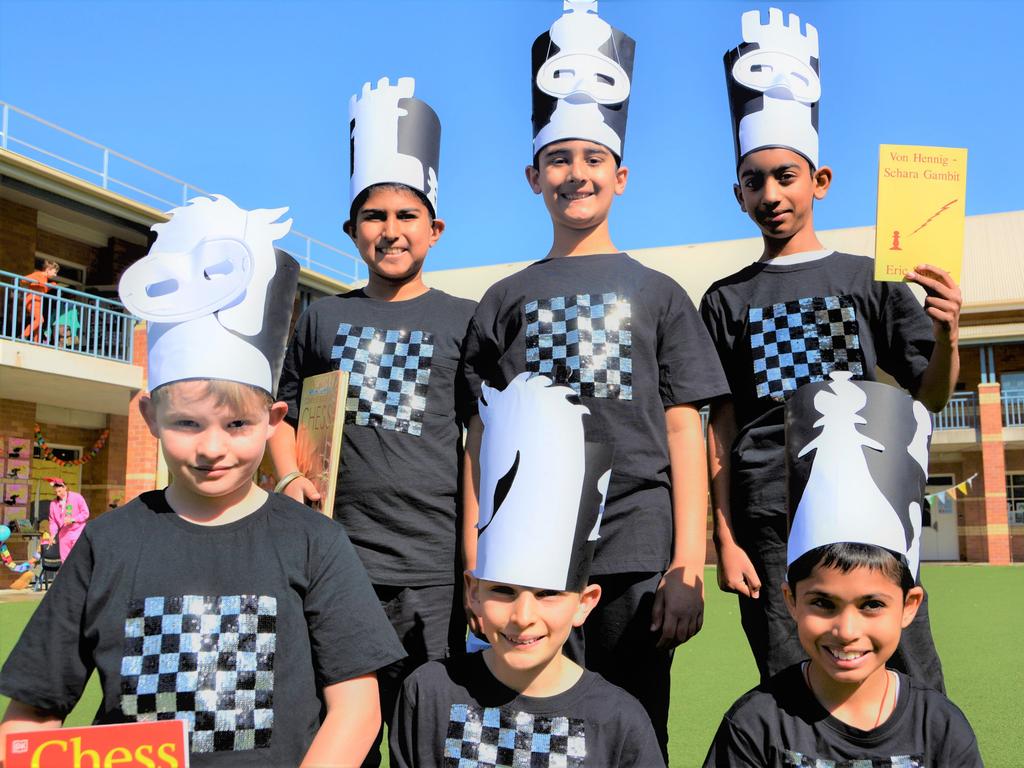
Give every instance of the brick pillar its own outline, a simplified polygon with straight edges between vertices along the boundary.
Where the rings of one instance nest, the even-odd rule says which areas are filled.
[[[124,501],[131,500],[143,492],[155,489],[157,485],[158,442],[151,434],[141,415],[138,405],[142,392],[134,394],[129,407],[127,430],[127,448]],[[147,369],[147,350],[146,327],[144,323],[138,323],[134,330],[134,347],[133,364]]]
[[[1005,463],[1000,385],[996,383],[983,383],[978,386],[979,420],[982,452],[981,483],[983,502],[973,504],[966,517],[965,533],[967,561],[1007,564],[1011,562],[1011,546],[1007,513],[1005,478]]]
[[[27,274],[35,269],[35,256],[38,235],[37,222],[38,213],[35,209],[4,199],[0,203],[0,269],[18,274]]]

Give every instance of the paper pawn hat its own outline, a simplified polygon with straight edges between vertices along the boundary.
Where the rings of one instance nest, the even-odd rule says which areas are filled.
[[[148,387],[151,391],[166,383],[195,378],[228,380],[253,385],[274,395],[282,367],[300,267],[290,255],[274,247],[274,241],[289,233],[292,220],[278,221],[288,208],[243,210],[225,196],[197,197],[170,212],[170,220],[151,227],[158,234],[149,254],[132,265],[123,273],[119,285],[120,298],[129,311],[148,322]]]
[[[850,373],[835,371],[830,380],[802,385],[787,401],[785,422],[788,507],[790,524],[787,565],[814,548],[841,542],[868,544],[882,547],[902,557],[916,577],[919,563],[923,497],[926,486],[931,423],[927,409],[902,390],[876,382],[853,380]]]
[[[354,94],[349,100],[350,140],[350,203],[354,202],[360,193],[376,183],[397,183],[407,186],[423,194],[429,203],[432,215],[437,215],[437,203],[441,126],[439,118],[432,108],[420,99],[414,98],[415,79],[402,76],[393,86],[385,76],[373,88],[369,82],[363,85],[361,94]]]
[[[752,151],[771,147],[780,147],[796,151],[818,167],[818,105],[820,94],[818,34],[816,28],[809,23],[801,33],[799,16],[790,13],[785,23],[781,9],[770,8],[766,25],[762,23],[760,12],[756,10],[745,12],[742,17],[743,43],[725,53],[724,61],[733,127],[737,165]]]
[[[532,93],[533,151],[535,155],[548,143],[569,139],[583,139],[607,146],[621,161],[624,144],[635,47],[635,41],[623,32],[612,27],[598,15],[597,0],[564,0],[562,16],[552,24],[550,29],[535,40],[532,50]]]
[[[479,408],[484,427],[480,456],[480,478],[477,567],[474,573],[478,578],[539,589],[580,592],[587,584],[611,472],[612,446],[588,441],[583,417],[590,413],[570,388],[553,384],[549,378],[525,373],[516,377],[502,392],[484,385]]]

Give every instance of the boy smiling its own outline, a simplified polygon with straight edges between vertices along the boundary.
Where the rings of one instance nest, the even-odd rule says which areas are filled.
[[[410,676],[403,687],[390,733],[391,765],[402,768],[450,765],[534,765],[606,768],[663,766],[658,742],[644,709],[628,694],[570,660],[562,651],[572,629],[582,626],[601,598],[601,586],[588,583],[589,566],[598,536],[611,466],[611,447],[587,441],[589,411],[569,387],[555,385],[546,377],[521,374],[502,392],[485,386],[479,412],[485,426],[481,451],[481,504],[476,570],[465,574],[467,599],[491,647],[463,658],[426,664]],[[552,457],[556,457],[558,472],[551,473]]]

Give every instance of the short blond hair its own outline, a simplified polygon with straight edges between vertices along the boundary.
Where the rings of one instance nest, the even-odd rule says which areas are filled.
[[[271,395],[261,388],[243,383],[219,379],[187,379],[187,380],[171,382],[158,387],[149,394],[154,407],[168,404],[175,390],[179,389],[176,385],[187,382],[199,382],[206,385],[199,398],[214,397],[217,406],[224,406],[241,413],[250,413],[254,411],[269,411],[274,401]]]
[[[52,269],[59,273],[60,268],[60,264],[58,262],[48,259],[43,259],[43,270],[47,270]]]

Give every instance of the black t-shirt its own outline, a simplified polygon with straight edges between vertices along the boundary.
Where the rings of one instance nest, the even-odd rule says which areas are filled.
[[[905,284],[874,281],[872,260],[863,256],[835,253],[811,261],[789,265],[756,263],[712,285],[701,301],[700,312],[716,346],[730,385],[738,430],[731,457],[731,508],[734,522],[741,528],[746,521],[786,514],[784,471],[784,402],[799,385],[822,380],[833,370],[850,370],[856,379],[876,381],[876,365],[894,377],[904,388],[914,391],[927,365],[934,345],[932,323]]]
[[[520,372],[542,373],[573,387],[590,410],[597,432],[614,442],[614,463],[593,571],[600,574],[662,570],[668,562],[672,540],[670,477],[664,409],[677,404],[698,405],[727,391],[727,384],[710,340],[689,297],[674,280],[620,253],[544,259],[495,284],[486,292],[474,316],[466,342],[465,370],[473,394],[479,398],[481,381],[502,390]]]
[[[611,768],[630,766],[653,768],[664,764],[654,730],[643,707],[633,697],[592,672],[585,671],[579,681],[567,691],[551,697],[526,697],[502,685],[491,673],[479,652],[456,659],[427,663],[412,674],[403,685],[390,732],[391,765],[395,768],[458,768],[474,766],[567,766],[575,768]]]
[[[983,765],[974,733],[962,712],[942,694],[899,673],[899,693],[895,711],[879,727],[866,731],[852,727],[833,717],[820,705],[805,683],[800,663],[786,669],[764,684],[742,696],[724,716],[704,764],[705,768],[782,768],[820,766],[832,768],[889,768],[896,765],[911,768],[979,768]]]
[[[163,491],[153,491],[90,522],[0,672],[0,693],[63,717],[75,706],[94,667],[98,671],[103,694],[95,724],[172,719],[189,720],[193,766],[298,766],[320,726],[320,688],[373,672],[405,655],[340,524],[281,495],[271,494],[264,505],[243,519],[221,526],[199,526],[183,520],[167,506]]]
[[[464,339],[475,304],[433,289],[411,300],[390,302],[368,298],[361,289],[315,301],[300,318],[283,367],[278,397],[289,405],[289,419],[297,420],[303,378],[342,368],[350,373],[342,452],[333,516],[343,524],[374,584],[413,586],[452,584],[456,570],[455,535],[462,425],[472,404],[459,369]]]

